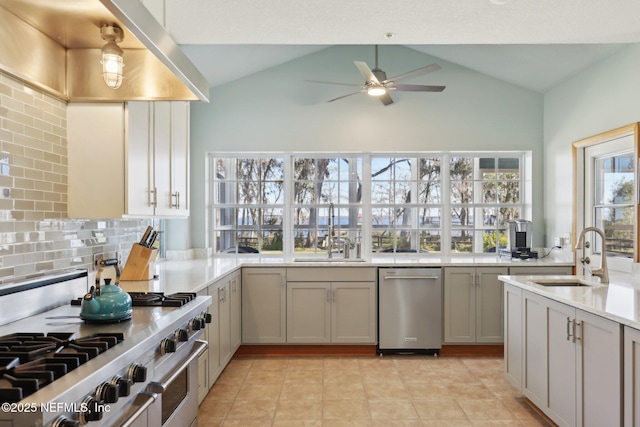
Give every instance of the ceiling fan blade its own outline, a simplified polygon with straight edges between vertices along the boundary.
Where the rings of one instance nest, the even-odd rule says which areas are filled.
[[[390,86],[390,89],[394,89],[400,91],[405,91],[426,92],[442,92],[447,86],[442,86],[420,85],[412,85],[400,84],[398,85],[394,85]]]
[[[431,72],[439,70],[441,67],[437,64],[433,64],[413,70],[387,79],[385,82],[394,81],[398,81],[404,79],[421,75]]]
[[[326,102],[331,102],[357,94],[362,93],[362,91],[358,91],[356,92],[351,93],[332,99],[331,99]]]
[[[389,94],[387,93],[383,95],[378,97],[382,103],[386,106],[392,104],[393,102],[393,101]]]
[[[319,81],[315,80],[304,80],[307,82],[317,83],[324,84],[341,85],[345,86],[358,87],[363,87],[363,85],[359,84],[344,83],[336,82]]]
[[[365,79],[365,82],[368,83],[372,82],[376,84],[376,85],[380,85],[380,83],[369,67],[365,62],[358,61],[354,61],[354,63],[362,75]]]

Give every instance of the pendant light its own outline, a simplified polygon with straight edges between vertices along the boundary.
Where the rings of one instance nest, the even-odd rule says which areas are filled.
[[[124,35],[122,29],[116,25],[105,24],[101,28],[101,35],[103,40],[107,41],[102,50],[102,58],[101,62],[103,71],[102,74],[105,84],[112,89],[117,89],[122,85],[124,63],[123,58],[123,50],[116,44],[123,40]]]

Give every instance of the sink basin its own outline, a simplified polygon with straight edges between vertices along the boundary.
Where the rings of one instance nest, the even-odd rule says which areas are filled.
[[[544,279],[536,280],[532,281],[533,283],[544,286],[592,286],[592,284],[578,280],[574,278],[564,280],[562,279]]]
[[[311,263],[346,263],[361,262],[365,262],[365,259],[361,258],[322,258],[312,257],[306,258],[294,258],[292,262]]]

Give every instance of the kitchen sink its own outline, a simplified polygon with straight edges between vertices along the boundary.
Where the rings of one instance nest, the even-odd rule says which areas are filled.
[[[573,278],[569,278],[567,279],[548,279],[532,280],[533,283],[544,286],[593,286],[593,284],[589,283]]]
[[[365,262],[366,260],[362,258],[322,258],[312,257],[306,258],[294,258],[292,262],[309,263],[344,263]]]

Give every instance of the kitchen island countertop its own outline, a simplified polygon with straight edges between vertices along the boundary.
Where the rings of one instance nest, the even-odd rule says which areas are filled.
[[[610,284],[601,284],[599,278],[591,276],[499,276],[499,280],[525,290],[551,299],[640,330],[640,276],[609,271]],[[572,278],[583,281],[589,285],[583,286],[547,286],[535,283],[541,281],[554,279],[567,280]]]
[[[301,267],[413,267],[450,267],[479,266],[483,267],[500,266],[510,267],[515,266],[530,267],[553,266],[574,266],[572,252],[558,251],[547,258],[533,260],[514,260],[493,256],[409,257],[379,257],[367,258],[364,262],[345,261],[335,258],[331,261],[320,261],[316,259],[308,261],[293,261],[299,258],[287,257],[257,256],[252,255],[233,257],[218,257],[200,258],[188,260],[164,260],[157,262],[155,268],[157,279],[144,281],[121,281],[120,285],[127,292],[164,292],[168,294],[178,292],[197,292],[205,289],[214,282],[236,271],[242,267],[282,267],[286,268]]]

